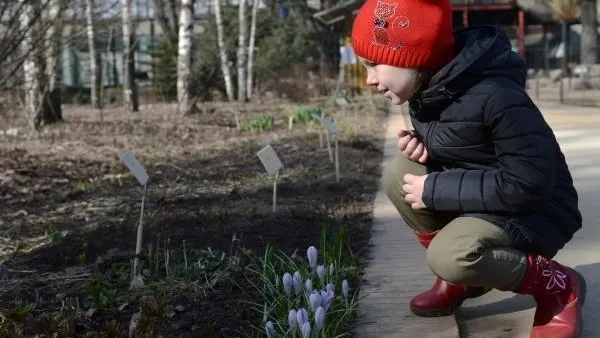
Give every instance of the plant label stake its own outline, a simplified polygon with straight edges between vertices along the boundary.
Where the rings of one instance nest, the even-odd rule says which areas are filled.
[[[135,157],[130,153],[128,152],[122,155],[120,159],[131,172],[143,188],[142,198],[141,202],[140,219],[138,227],[136,243],[136,248],[132,276],[131,287],[135,288],[139,286],[143,286],[143,281],[138,270],[139,258],[141,251],[143,232],[143,221],[145,198],[146,190],[149,177],[145,169]]]
[[[234,117],[237,130],[241,130],[242,128],[240,116],[239,111],[235,110],[233,110]]]
[[[327,118],[325,117],[323,113],[322,112],[321,116],[315,115],[314,116],[321,124],[327,131],[325,134],[326,138],[327,148],[329,156],[330,162],[334,164],[333,152],[332,154],[330,135],[329,129],[327,129],[326,122],[324,122]],[[322,142],[321,130],[319,129],[320,142]]]
[[[275,175],[274,179],[273,188],[273,213],[277,212],[276,211],[277,189],[277,182],[279,171],[284,167],[280,159],[271,145],[267,145],[257,153],[257,154],[263,165],[265,169],[269,175]]]
[[[323,125],[327,130],[327,135],[331,134],[332,135],[334,139],[335,155],[335,165],[336,181],[339,182],[339,154],[337,126],[335,122],[335,121],[332,120],[326,117],[325,117],[321,119]]]

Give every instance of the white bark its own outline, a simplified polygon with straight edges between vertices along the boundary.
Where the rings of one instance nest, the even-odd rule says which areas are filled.
[[[21,28],[25,31],[21,46],[27,52],[23,64],[24,77],[25,109],[29,125],[34,130],[37,126],[37,117],[41,108],[41,92],[40,73],[42,69],[36,59],[36,50],[28,51],[36,42],[34,38],[36,31],[33,26],[35,18],[35,10],[33,5],[27,0],[20,0],[22,8],[23,8],[20,17]]]
[[[100,57],[99,52],[96,48],[95,43],[95,27],[93,11],[94,7],[94,0],[86,0],[86,20],[88,44],[90,63],[90,75],[91,97],[91,105],[96,108],[101,108],[101,98],[100,94],[101,80],[101,74]]]
[[[253,0],[251,19],[251,25],[249,42],[248,51],[247,76],[247,98],[250,100],[253,92],[253,67],[254,55],[256,32],[256,25],[259,0]]]
[[[137,96],[137,92],[135,87],[134,74],[134,67],[133,50],[131,34],[133,33],[132,28],[132,21],[130,16],[131,6],[131,0],[122,0],[122,7],[123,53],[123,79],[124,103],[128,111],[138,111]]]
[[[220,0],[213,0],[213,4],[214,10],[217,29],[217,33],[221,70],[224,78],[226,93],[229,101],[234,101],[234,95],[231,74],[224,37],[223,18],[222,20],[221,5]]]
[[[246,72],[247,42],[247,22],[246,18],[247,0],[239,0],[239,33],[238,40],[237,63],[238,89],[238,101],[242,102],[246,100],[246,85],[245,76]]]
[[[193,0],[182,0],[179,18],[178,58],[177,61],[177,90],[178,108],[180,113],[186,114],[191,112],[193,108],[193,103],[191,99],[190,85],[192,74],[191,68],[192,64],[192,45],[193,23]]]
[[[62,16],[63,8],[62,0],[51,0],[49,4],[49,24],[46,32],[45,47],[45,78],[40,89],[43,91],[41,117],[40,122],[50,123],[62,120],[62,116],[60,78],[60,57],[62,44],[63,24]]]
[[[61,0],[52,0],[49,9],[49,20],[52,24],[49,25],[46,33],[46,75],[48,79],[48,90],[50,91],[54,90],[58,82],[58,71],[62,30],[62,23],[60,19],[61,11]]]

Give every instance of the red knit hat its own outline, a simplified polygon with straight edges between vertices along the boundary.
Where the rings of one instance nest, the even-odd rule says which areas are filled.
[[[426,69],[437,70],[450,61],[454,56],[454,43],[451,5],[449,0],[367,0],[358,13],[353,24],[352,37],[352,44],[355,54],[377,64],[384,64],[403,68]]]

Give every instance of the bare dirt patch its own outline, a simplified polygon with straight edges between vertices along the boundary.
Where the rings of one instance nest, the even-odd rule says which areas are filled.
[[[245,285],[247,257],[262,254],[267,244],[290,254],[317,242],[324,227],[332,234],[344,227],[348,229],[352,251],[360,252],[366,248],[371,224],[372,205],[379,180],[385,108],[364,103],[339,115],[341,179],[338,184],[326,148],[320,148],[317,130],[301,123],[288,130],[289,107],[248,106],[241,116],[242,124],[259,112],[273,117],[273,126],[257,134],[237,129],[234,115],[226,109],[210,109],[191,117],[174,117],[170,106],[143,107],[141,113],[129,114],[116,109],[104,111],[103,121],[99,122],[99,113],[79,107],[64,107],[65,123],[50,126],[40,133],[27,132],[18,125],[17,136],[0,136],[0,284],[0,312],[8,325],[21,328],[24,337],[53,332],[59,337],[126,337],[132,314],[142,311],[153,323],[143,337],[240,337],[261,320],[246,305],[254,296]],[[117,157],[130,150],[145,166],[151,178],[146,195],[144,250],[145,273],[154,289],[129,294],[112,291],[126,290],[130,263],[134,251],[142,190]],[[278,213],[271,213],[272,179],[265,172],[255,153],[267,144],[272,144],[285,165],[278,182]],[[328,114],[337,110],[327,103]],[[241,260],[231,265],[232,256]]]

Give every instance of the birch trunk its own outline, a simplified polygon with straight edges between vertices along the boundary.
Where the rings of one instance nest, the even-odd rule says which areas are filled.
[[[41,106],[41,91],[40,76],[41,68],[35,57],[37,50],[28,51],[36,42],[34,38],[36,31],[34,26],[35,8],[28,0],[20,0],[22,11],[20,15],[20,19],[21,29],[25,31],[21,46],[24,51],[25,57],[23,64],[24,78],[24,89],[25,95],[24,99],[25,111],[29,126],[35,130],[38,126],[37,119]]]
[[[62,42],[63,24],[62,15],[63,9],[62,0],[51,0],[49,4],[49,25],[47,26],[45,42],[45,77],[40,88],[42,91],[42,105],[39,118],[38,116],[39,123],[48,124],[63,120],[62,119],[61,92],[60,83],[60,58]]]
[[[221,66],[221,70],[224,78],[226,93],[229,101],[234,101],[234,94],[231,73],[226,47],[224,39],[224,32],[220,0],[213,0],[214,11],[217,29],[219,53]]]
[[[132,21],[130,16],[131,0],[122,0],[123,48],[123,78],[124,102],[127,111],[131,111],[135,112],[139,111],[138,105],[137,92],[134,77],[134,65],[132,37]]]
[[[257,16],[259,0],[253,0],[252,8],[250,33],[248,51],[247,76],[247,98],[250,100],[253,92],[253,67],[254,55],[256,32]]]
[[[94,7],[94,0],[86,0],[86,17],[87,33],[90,63],[90,76],[91,98],[91,103],[94,108],[102,108],[101,90],[102,78],[100,59],[100,55],[95,45],[95,31],[93,11]]]
[[[583,0],[580,2],[581,10],[581,15],[580,17],[582,29],[581,38],[581,58],[580,56],[581,63],[589,67],[597,62],[597,47],[598,35],[597,28],[598,24],[597,13],[597,0]]]
[[[246,99],[246,83],[245,79],[246,69],[246,60],[247,54],[246,50],[247,46],[247,22],[246,18],[247,0],[239,0],[239,33],[238,40],[237,63],[238,91],[238,101],[243,103]]]
[[[193,0],[182,0],[181,5],[181,9],[179,17],[178,54],[177,65],[177,96],[179,113],[186,114],[191,113],[193,109],[193,103],[191,99],[191,90],[190,86],[192,74],[191,68],[192,64],[192,45],[193,23]]]

